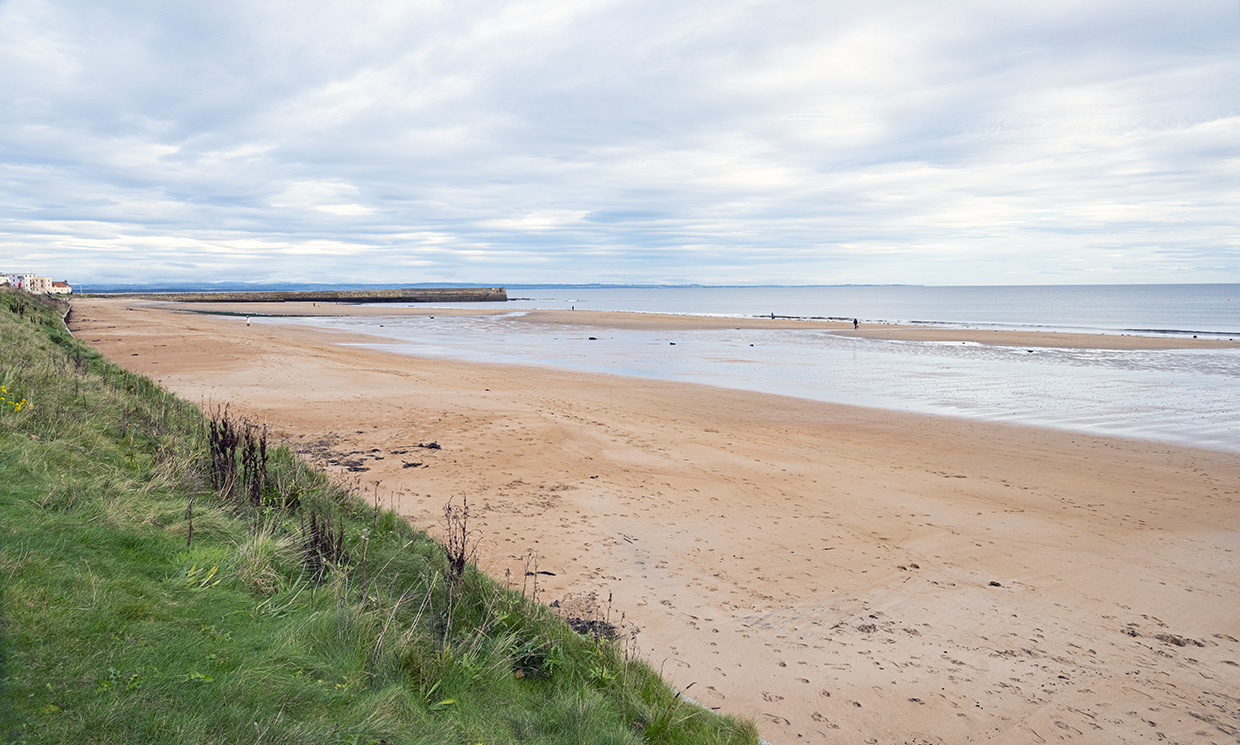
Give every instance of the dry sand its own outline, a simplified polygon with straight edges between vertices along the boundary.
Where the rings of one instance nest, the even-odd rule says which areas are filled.
[[[1240,735],[1240,460],[1233,454],[1025,427],[909,415],[707,387],[533,368],[414,358],[335,344],[361,337],[185,313],[117,300],[75,302],[73,333],[122,364],[197,402],[223,402],[270,425],[297,448],[354,467],[363,484],[416,523],[436,531],[446,501],[467,495],[482,537],[478,562],[498,577],[523,575],[528,551],[537,555],[543,601],[594,593],[613,598],[611,614],[638,626],[640,652],[702,704],[754,718],[772,743],[1144,742],[1235,743]],[[580,323],[703,323],[707,321],[574,314]],[[991,342],[1031,345],[1033,340],[973,331]],[[534,314],[529,322],[566,322]]]

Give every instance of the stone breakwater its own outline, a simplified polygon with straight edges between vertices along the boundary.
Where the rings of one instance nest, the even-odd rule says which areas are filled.
[[[125,294],[127,298],[160,300],[178,302],[329,302],[346,303],[429,302],[507,302],[506,288],[414,288],[371,290],[227,292],[177,293],[153,293]]]

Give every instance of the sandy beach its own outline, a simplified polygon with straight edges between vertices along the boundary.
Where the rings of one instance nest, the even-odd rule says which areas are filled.
[[[76,299],[69,327],[79,339],[194,402],[231,404],[234,411],[270,425],[277,437],[365,488],[417,524],[436,532],[446,501],[467,497],[482,538],[477,562],[494,576],[520,582],[535,555],[541,600],[569,602],[593,593],[638,630],[639,652],[701,704],[755,718],[771,743],[1145,742],[1232,743],[1240,741],[1240,461],[1234,454],[1045,429],[912,415],[680,383],[404,356],[339,343],[382,339],[183,312],[171,306],[112,299]],[[848,334],[963,340],[1022,346],[1105,345],[1112,350],[1236,346],[1225,341],[828,325]],[[813,322],[543,311],[522,317],[530,323],[775,326]],[[301,314],[361,314],[491,312],[287,305],[261,307],[201,305],[207,311]]]

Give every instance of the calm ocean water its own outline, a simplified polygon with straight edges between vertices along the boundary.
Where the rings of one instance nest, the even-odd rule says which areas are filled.
[[[777,315],[810,318],[858,318],[865,322],[940,324],[954,326],[1046,330],[1076,330],[1093,332],[1228,336],[1240,338],[1240,284],[1182,284],[1168,285],[1011,286],[947,287],[911,286],[596,288],[509,288],[509,308],[555,308],[739,316]]]
[[[1005,348],[969,343],[905,342],[852,338],[817,329],[654,332],[524,324],[516,319],[530,308],[566,308],[736,316],[859,317],[865,322],[920,322],[965,327],[1146,333],[1240,339],[1240,285],[1179,285],[1175,286],[962,288],[893,287],[509,289],[510,303],[477,306],[507,312],[496,315],[395,318],[317,318],[278,321],[357,331],[391,338],[395,343],[384,348],[414,355],[486,362],[545,365],[584,371],[701,383],[817,400],[897,410],[1047,426],[1067,430],[1150,439],[1240,452],[1240,350],[1114,351]]]

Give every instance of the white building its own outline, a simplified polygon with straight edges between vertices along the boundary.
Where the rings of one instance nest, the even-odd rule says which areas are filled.
[[[45,294],[55,292],[68,292],[72,289],[53,290],[53,281],[49,278],[27,273],[9,273],[7,276],[8,284],[13,287],[24,290],[33,294]],[[67,283],[62,283],[67,288]]]
[[[9,273],[7,276],[10,286],[20,289],[28,289],[29,283],[30,280],[36,278],[36,275],[25,273]]]
[[[48,290],[46,291],[50,294],[72,294],[72,289],[68,282],[61,281],[52,281]]]

